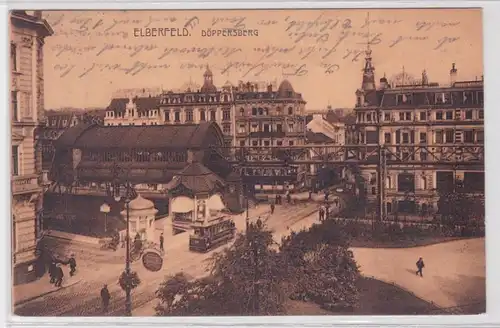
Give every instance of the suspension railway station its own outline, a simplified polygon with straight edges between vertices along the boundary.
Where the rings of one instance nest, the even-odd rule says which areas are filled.
[[[112,229],[124,230],[124,222],[119,216],[124,207],[123,200],[118,203],[113,199],[110,188],[117,183],[133,185],[136,193],[153,202],[159,217],[178,213],[178,217],[186,219],[184,214],[193,211],[194,203],[202,200],[215,206],[217,210],[240,211],[242,207],[240,179],[232,174],[232,165],[219,153],[225,143],[222,132],[216,123],[203,123],[199,124],[144,126],[105,126],[80,124],[66,130],[54,144],[55,150],[50,176],[52,183],[45,195],[44,215],[46,228],[90,235],[98,235],[103,231],[102,222],[106,222],[108,231]],[[110,204],[110,211],[105,221],[99,209],[103,203]],[[182,200],[193,196],[192,202]]]

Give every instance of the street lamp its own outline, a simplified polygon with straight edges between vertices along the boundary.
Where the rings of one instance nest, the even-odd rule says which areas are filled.
[[[112,197],[117,203],[124,198],[126,210],[126,259],[125,268],[126,280],[130,279],[131,270],[130,269],[130,238],[129,227],[130,223],[129,208],[129,204],[135,193],[132,183],[126,182],[120,182],[120,173],[121,169],[116,164],[112,170],[113,181],[105,186],[108,196]],[[131,316],[131,287],[128,280],[125,285],[126,298],[125,305],[125,316]]]
[[[107,233],[107,216],[110,211],[110,207],[107,203],[103,203],[100,208],[100,212],[104,213],[104,232]]]

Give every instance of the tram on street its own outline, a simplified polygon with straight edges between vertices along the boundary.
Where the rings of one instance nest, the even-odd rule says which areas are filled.
[[[224,216],[215,220],[206,222],[197,222],[192,225],[192,233],[190,234],[189,245],[189,250],[192,251],[204,253],[229,242],[234,239],[236,232],[235,222],[229,217]]]

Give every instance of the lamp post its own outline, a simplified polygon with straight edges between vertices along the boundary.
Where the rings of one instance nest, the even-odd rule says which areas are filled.
[[[103,203],[100,208],[100,212],[104,213],[104,232],[107,233],[107,216],[110,211],[110,207],[107,203]]]
[[[130,223],[129,208],[129,204],[131,199],[134,195],[134,189],[132,185],[128,182],[120,182],[120,171],[121,169],[116,165],[113,170],[113,182],[107,185],[107,189],[108,195],[112,197],[118,203],[122,198],[122,191],[123,191],[126,210],[126,248],[125,271],[126,276],[127,280],[130,279],[131,270],[130,269],[130,238],[129,227]],[[131,287],[128,280],[125,285],[126,298],[125,305],[125,316],[132,316],[131,305]]]

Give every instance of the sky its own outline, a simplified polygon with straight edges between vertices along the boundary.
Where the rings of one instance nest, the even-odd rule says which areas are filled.
[[[351,108],[355,102],[355,90],[360,87],[366,47],[370,43],[377,81],[385,74],[390,81],[403,71],[417,80],[425,68],[430,81],[447,84],[452,63],[456,63],[459,80],[473,80],[483,75],[483,51],[482,18],[481,9],[419,9],[371,10],[356,9],[334,10],[318,10],[132,11],[48,11],[43,13],[56,33],[45,39],[44,54],[45,108],[52,109],[68,107],[83,108],[108,106],[115,90],[137,88],[160,88],[166,90],[177,90],[190,81],[203,84],[203,73],[208,64],[213,73],[215,84],[220,87],[228,81],[236,85],[240,81],[279,82],[288,78],[296,92],[301,92],[309,110],[320,110],[330,106],[338,108]],[[211,35],[212,31],[240,34],[235,36]],[[152,31],[160,35],[148,35]]]

